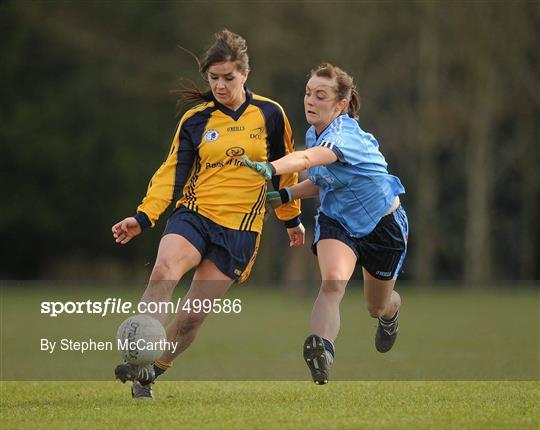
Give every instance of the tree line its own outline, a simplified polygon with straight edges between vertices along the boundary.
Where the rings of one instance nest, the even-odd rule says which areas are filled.
[[[378,138],[392,173],[400,177],[408,191],[402,200],[410,216],[411,232],[404,278],[424,282],[440,280],[480,281],[539,278],[540,210],[540,113],[539,68],[540,14],[537,2],[520,1],[508,2],[212,2],[6,2],[0,5],[4,41],[1,46],[3,89],[0,125],[2,177],[6,192],[0,212],[0,230],[3,243],[0,276],[5,279],[25,279],[58,277],[121,278],[146,275],[151,268],[166,215],[156,229],[123,248],[113,245],[109,226],[133,212],[145,192],[148,180],[165,156],[178,119],[172,90],[192,80],[203,86],[194,60],[177,45],[201,55],[210,42],[212,33],[226,27],[243,35],[248,41],[252,69],[248,84],[253,91],[281,102],[291,121],[298,150],[302,148],[306,128],[302,102],[308,71],[321,61],[335,62],[355,77],[362,101],[359,124]],[[284,228],[270,215],[264,230],[261,253],[255,267],[254,279],[312,279],[317,266],[307,247],[300,251],[288,250]],[[317,202],[304,203],[304,222],[310,229]]]

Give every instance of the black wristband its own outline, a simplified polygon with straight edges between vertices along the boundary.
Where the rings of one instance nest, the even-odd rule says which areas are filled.
[[[296,227],[301,224],[301,220],[299,216],[295,217],[290,220],[284,222],[286,228],[292,228]]]
[[[277,175],[276,174],[276,170],[274,166],[269,162],[267,163],[270,168],[272,175],[273,176]]]
[[[151,226],[151,222],[148,216],[143,212],[139,212],[133,217],[136,219],[140,226],[142,230],[143,230]]]
[[[281,200],[283,204],[289,202],[290,200],[288,192],[286,188],[278,190],[278,191],[280,195]]]

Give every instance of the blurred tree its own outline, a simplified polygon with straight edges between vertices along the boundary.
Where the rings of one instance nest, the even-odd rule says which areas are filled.
[[[146,190],[147,182],[166,154],[176,124],[174,96],[170,93],[182,77],[201,82],[194,60],[176,46],[180,45],[200,55],[210,43],[212,33],[227,26],[247,38],[253,71],[247,84],[256,92],[281,102],[291,120],[298,149],[303,147],[306,127],[302,104],[306,75],[320,61],[333,61],[354,75],[361,97],[360,125],[377,137],[392,172],[401,178],[407,190],[402,200],[410,215],[411,235],[404,279],[534,279],[539,277],[540,211],[540,95],[539,87],[540,9],[537,2],[300,2],[28,2],[6,1],[0,3],[0,24],[3,30],[1,77],[3,81],[0,127],[0,174],[7,192],[0,211],[1,258],[0,278],[24,278],[78,276],[91,278],[108,276],[145,278],[151,267],[164,222],[125,248],[113,245],[109,228],[117,219],[132,213]],[[284,228],[270,214],[252,280],[288,278],[315,279],[319,274],[309,249],[289,250]],[[304,203],[304,222],[311,228],[316,201]]]
[[[432,2],[419,3],[420,28],[418,80],[422,84],[417,86],[418,96],[417,121],[418,127],[415,148],[417,155],[416,174],[414,187],[421,193],[421,198],[417,198],[414,224],[415,226],[414,242],[416,249],[416,256],[414,270],[415,278],[421,281],[434,280],[436,271],[435,263],[438,242],[436,238],[440,237],[439,223],[433,222],[438,218],[437,207],[437,201],[440,193],[439,189],[436,160],[436,154],[440,143],[437,139],[437,119],[439,96],[439,59],[440,53],[438,8],[436,4]]]
[[[471,110],[468,118],[470,122],[468,126],[469,132],[465,153],[467,176],[467,216],[465,250],[464,257],[465,265],[464,277],[466,281],[475,282],[489,279],[492,267],[491,231],[493,218],[492,211],[494,165],[493,154],[496,137],[494,131],[501,99],[500,83],[496,81],[496,70],[498,66],[494,60],[493,51],[495,47],[490,43],[494,36],[490,30],[497,25],[496,6],[492,4],[485,5],[473,4],[472,7],[460,7],[463,17],[461,31],[462,42],[465,48],[464,52],[469,81],[470,99],[467,100]]]

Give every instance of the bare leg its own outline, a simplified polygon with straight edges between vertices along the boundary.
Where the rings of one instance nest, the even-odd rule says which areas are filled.
[[[170,301],[175,287],[184,274],[200,263],[202,257],[198,250],[185,238],[176,234],[167,234],[161,239],[155,264],[146,289],[140,301],[147,303],[154,302],[166,302]],[[165,311],[161,313],[149,314],[153,317],[157,319],[165,326],[168,316]]]
[[[167,340],[177,342],[177,348],[174,352],[167,349],[159,360],[168,363],[172,362],[176,357],[189,347],[196,337],[201,326],[208,314],[201,311],[197,313],[192,310],[189,312],[181,309],[188,299],[192,304],[194,299],[199,299],[201,302],[206,299],[212,300],[222,298],[234,281],[221,272],[212,261],[205,259],[200,264],[197,269],[190,288],[186,295],[182,300],[176,320],[167,327]]]
[[[192,268],[199,264],[202,257],[198,250],[182,236],[174,234],[167,234],[161,239],[155,264],[147,287],[141,299],[141,303],[162,302],[167,302],[171,300],[173,290],[182,276]],[[133,398],[146,399],[153,399],[152,392],[149,384],[154,378],[154,372],[150,372],[149,366],[138,366],[127,364],[121,364],[115,368],[115,376],[123,382],[133,380],[132,392]],[[160,313],[146,313],[159,320],[164,326],[168,316],[165,309]]]
[[[311,317],[311,328],[313,333],[319,336],[334,342],[339,332],[340,326],[340,320],[339,305],[344,295],[346,286],[354,270],[357,258],[353,251],[344,243],[334,239],[323,239],[317,243],[317,251],[319,264],[321,272],[322,281],[319,293],[314,305]]]
[[[381,317],[387,319],[391,319],[398,310],[401,304],[401,299],[399,294],[394,289],[396,279],[388,280],[387,281],[376,279],[363,268],[364,284],[364,294],[368,310],[371,317],[376,318]]]

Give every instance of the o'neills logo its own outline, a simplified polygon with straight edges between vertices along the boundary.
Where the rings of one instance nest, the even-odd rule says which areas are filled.
[[[243,148],[239,147],[230,147],[232,148],[228,148],[226,152],[226,155],[230,157],[235,157],[242,156],[245,152],[245,150]]]
[[[232,126],[227,128],[227,132],[238,132],[246,130],[244,126]]]
[[[206,131],[204,135],[204,139],[208,142],[212,142],[216,141],[219,137],[219,133],[217,130],[211,129],[207,131]]]

